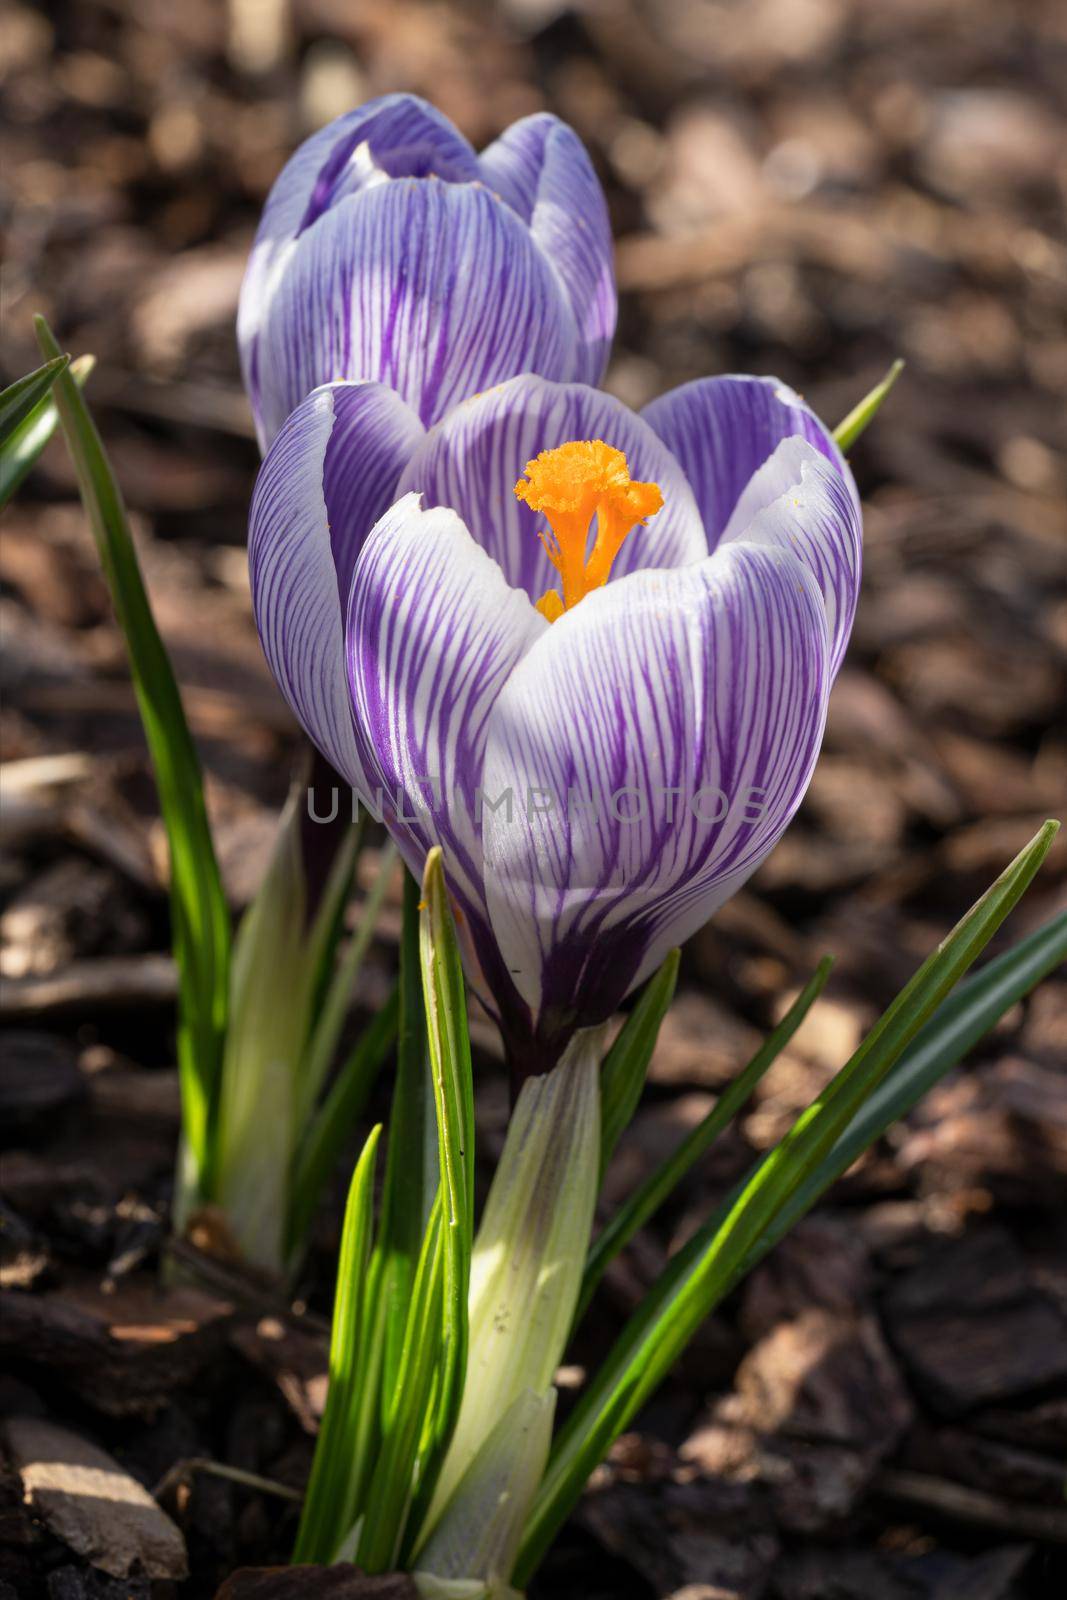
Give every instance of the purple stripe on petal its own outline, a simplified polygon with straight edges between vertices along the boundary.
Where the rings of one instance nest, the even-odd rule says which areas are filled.
[[[364,793],[362,768],[356,755],[345,676],[340,581],[346,590],[357,553],[371,526],[392,501],[400,470],[422,433],[421,423],[394,392],[376,384],[327,386],[310,395],[288,419],[267,454],[257,478],[250,511],[249,556],[253,609],[262,644],[274,677],[305,731],[338,771]]]
[[[348,607],[347,644],[348,674],[358,741],[364,766],[382,790],[385,818],[414,872],[420,873],[426,851],[437,842],[444,847],[450,885],[471,922],[484,923],[478,794],[488,718],[498,693],[522,655],[549,627],[523,593],[509,588],[498,566],[475,544],[458,516],[448,509],[422,510],[417,494],[400,499],[375,526],[356,565]]]
[[[334,400],[334,425],[324,454],[322,484],[341,611],[345,609],[356,558],[372,526],[397,498],[399,474],[426,435],[415,413],[393,391],[374,383],[330,385]]]
[[[739,376],[696,380],[672,391],[649,404],[641,414],[676,455],[689,479],[706,526],[709,548],[715,549],[747,484],[785,438],[798,436],[806,440],[832,464],[844,481],[858,513],[859,502],[852,476],[828,430],[793,391],[776,379]]]
[[[336,138],[316,177],[297,230],[298,235],[340,199],[384,178],[434,177],[451,182],[476,182],[481,174],[475,152],[447,118],[432,105],[412,95],[398,94],[375,100],[332,123]]]
[[[625,452],[633,479],[658,482],[664,497],[663,509],[628,536],[614,565],[613,578],[646,567],[677,566],[700,560],[708,553],[703,529],[689,486],[676,460],[651,429],[616,399],[581,384],[562,384],[522,375],[460,405],[428,433],[403,474],[401,489],[421,492],[427,505],[448,505],[460,515],[476,542],[498,562],[508,582],[536,600],[550,587],[558,586],[559,575],[549,562],[537,533],[546,522],[515,497],[513,488],[532,456],[573,439],[601,439]]]
[[[584,146],[572,129],[550,114],[540,113],[518,121],[481,154],[480,167],[486,182],[529,224],[533,235],[563,282],[573,311],[582,346],[574,377],[596,385],[603,376],[617,315],[611,231],[604,195]]]
[[[831,675],[835,676],[847,647],[858,598],[862,561],[862,530],[858,509],[844,479],[807,441],[799,436],[782,441],[767,462],[757,471],[741,495],[720,544],[720,549],[736,542],[752,542],[790,552],[813,573],[825,600],[831,648]]]
[[[806,790],[821,741],[829,682],[826,619],[815,581],[800,563],[782,551],[735,543],[693,567],[635,574],[590,596],[556,622],[520,662],[497,699],[490,719],[483,780],[487,792],[548,793],[554,806],[517,806],[510,825],[488,809],[483,816],[486,893],[493,931],[513,980],[547,1041],[606,1016],[667,948],[687,937],[752,873],[777,840]]]
[[[428,425],[460,400],[522,369],[569,377],[577,346],[573,320],[553,271],[514,212],[482,187],[413,181],[386,183],[340,202],[301,235],[292,250],[260,331],[260,399],[264,430],[269,438],[303,396],[322,382],[343,378],[375,380],[393,386]]]
[[[261,376],[269,389],[270,375],[258,356],[261,329],[298,235],[343,196],[389,177],[433,171],[452,180],[475,181],[480,173],[473,148],[433,106],[413,95],[395,94],[374,99],[334,120],[302,143],[287,162],[272,187],[264,207],[241,290],[237,328],[244,380],[256,418],[263,449],[280,422],[268,430],[263,426]],[[325,379],[348,374],[325,373]]]

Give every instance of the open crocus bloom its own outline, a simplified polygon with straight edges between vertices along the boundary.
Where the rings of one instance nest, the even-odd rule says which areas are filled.
[[[522,376],[464,403],[429,431],[380,385],[327,385],[287,420],[262,467],[252,508],[250,551],[255,615],[273,671],[308,733],[362,794],[380,806],[412,869],[440,842],[478,988],[496,1010],[518,1071],[545,1070],[575,1028],[599,1021],[746,880],[778,839],[806,790],[821,741],[830,687],[850,633],[861,567],[861,522],[853,479],[829,433],[795,394],[773,380],[731,377],[698,381],[662,397],[639,416],[593,388]],[[398,479],[392,507],[366,532],[366,503],[390,473]]]
[[[594,383],[601,377],[617,314],[607,207],[585,149],[572,130],[549,113],[522,118],[479,156],[443,114],[415,96],[395,93],[372,101],[333,121],[301,145],[280,174],[266,202],[241,293],[238,322],[242,367],[262,447],[270,443],[288,414],[317,384],[341,378],[379,381],[393,387],[428,426],[467,396],[521,371]]]

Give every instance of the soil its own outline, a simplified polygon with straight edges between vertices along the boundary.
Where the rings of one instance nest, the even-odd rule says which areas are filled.
[[[243,541],[257,454],[237,368],[232,319],[245,258],[266,189],[301,136],[363,96],[404,87],[431,97],[480,145],[516,117],[545,106],[570,120],[590,146],[609,195],[618,246],[621,327],[607,386],[632,405],[704,372],[777,373],[834,422],[902,355],[906,375],[852,460],[866,502],[866,571],[855,636],[833,698],[824,754],[797,822],[754,880],[685,951],[680,998],[664,1030],[645,1099],[607,1178],[610,1205],[699,1118],[826,951],[837,959],[829,990],[736,1127],[607,1278],[562,1377],[566,1402],[677,1244],[819,1087],[914,967],[1066,794],[1067,577],[1063,416],[1067,389],[1066,26],[1053,0],[757,0],[748,6],[699,0],[503,0],[492,6],[448,0],[56,0],[7,6],[0,55],[7,194],[6,379],[37,364],[29,314],[44,310],[67,348],[98,356],[88,392],[129,502],[147,579],[208,775],[210,807],[235,914],[258,881],[298,744],[250,623]],[[326,1326],[345,1172],[340,1170],[293,1301],[221,1267],[159,1290],[178,1117],[163,839],[124,656],[63,448],[54,444],[5,516],[0,564],[6,772],[0,924],[4,1139],[0,1600],[209,1600],[234,1570],[285,1563],[323,1399]],[[618,1442],[529,1593],[542,1600],[1049,1600],[1067,1587],[1067,1207],[1067,982],[1061,972],[1003,1022],[711,1319],[633,1431]],[[508,1101],[498,1049],[479,1029],[478,1118],[483,1178],[501,1139]],[[1067,845],[1059,844],[1004,936],[1018,938],[1064,907]],[[382,1003],[396,959],[396,905],[383,917],[351,1026]],[[405,1595],[340,1571],[300,1575],[300,1596]],[[241,1575],[227,1600],[293,1594],[285,1575]]]

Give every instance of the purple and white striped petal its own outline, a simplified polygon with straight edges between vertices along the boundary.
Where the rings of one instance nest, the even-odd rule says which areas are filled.
[[[392,178],[433,176],[452,182],[476,182],[481,174],[474,150],[444,115],[427,102],[410,94],[392,94],[375,99],[334,120],[302,143],[279,174],[267,198],[241,290],[237,330],[245,384],[259,425],[261,414],[260,387],[271,387],[271,372],[263,368],[258,336],[297,238],[341,198]],[[270,441],[262,429],[261,446]]]
[[[801,436],[829,461],[843,479],[859,518],[859,500],[852,475],[829,431],[795,392],[777,379],[746,376],[727,376],[697,380],[670,391],[644,408],[642,415],[678,458],[692,486],[706,528],[709,548],[713,549],[723,535],[740,498],[753,475],[762,467],[783,439]]]
[[[543,1041],[561,1040],[572,1027],[603,1020],[671,945],[689,937],[755,869],[777,840],[805,792],[821,742],[829,684],[826,619],[815,581],[799,562],[777,550],[738,542],[693,567],[635,574],[592,594],[558,620],[517,665],[491,710],[482,784],[495,802],[509,789],[515,799],[511,817],[486,805],[482,823],[486,893],[492,929],[512,981],[530,1008]]]
[[[267,454],[257,478],[250,511],[249,554],[253,610],[263,647],[274,677],[304,730],[337,770],[365,795],[364,772],[355,748],[344,664],[342,595],[347,595],[355,559],[373,524],[393,502],[400,471],[424,432],[418,418],[392,390],[373,383],[331,385],[313,392],[289,417]]]
[[[812,572],[824,598],[829,632],[831,677],[835,677],[849,640],[858,598],[862,561],[862,532],[858,510],[840,473],[806,439],[796,436],[782,441],[765,464],[755,473],[740,497],[720,542],[719,548],[744,540],[789,551]]]
[[[580,358],[572,376],[594,385],[602,379],[615,327],[617,311],[610,223],[604,196],[584,145],[571,128],[549,113],[538,113],[518,121],[482,153],[479,164],[485,181],[529,224],[533,236],[556,269],[566,289],[581,341]]]
[[[614,564],[613,578],[647,567],[673,567],[699,561],[708,553],[704,533],[693,495],[678,463],[648,425],[617,400],[583,384],[563,384],[521,375],[460,405],[428,433],[403,474],[400,489],[420,491],[427,505],[446,505],[457,511],[476,541],[499,564],[508,582],[535,600],[560,581],[537,535],[545,520],[514,496],[514,487],[532,456],[571,440],[600,439],[624,451],[633,479],[659,483],[665,501],[662,510],[628,536]]]
[[[337,136],[327,158],[318,173],[299,222],[298,233],[311,226],[325,212],[343,198],[390,179],[433,177],[445,182],[477,182],[481,174],[473,147],[436,107],[412,94],[385,95],[334,122]]]
[[[522,592],[508,586],[498,566],[479,548],[455,512],[444,508],[423,510],[416,494],[407,494],[375,526],[356,565],[349,602],[346,635],[349,687],[363,766],[381,792],[381,810],[414,873],[421,875],[425,854],[436,843],[445,849],[450,884],[472,922],[484,923],[479,790],[487,723],[495,698],[522,656],[549,627]]]
[[[340,378],[380,381],[394,388],[429,426],[454,404],[520,370],[538,371],[553,377],[571,376],[578,344],[573,318],[554,271],[516,214],[483,186],[399,181],[379,185],[339,202],[299,236],[267,306],[258,341],[260,402],[264,435],[271,438],[292,408],[317,385]]]

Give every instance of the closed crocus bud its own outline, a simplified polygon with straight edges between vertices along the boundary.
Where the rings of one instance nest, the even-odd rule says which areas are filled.
[[[446,117],[418,97],[394,93],[343,115],[307,140],[287,163],[268,196],[242,289],[237,326],[243,373],[264,450],[291,411],[319,384],[340,379],[378,380],[396,391],[425,426],[437,422],[456,402],[523,371],[596,384],[602,374],[617,314],[606,203],[584,147],[571,129],[549,113],[522,118],[479,155]]]
[[[772,380],[732,376],[696,382],[661,398],[639,416],[592,388],[524,376],[469,401],[425,434],[402,469],[396,502],[367,535],[346,542],[347,504],[361,505],[360,468],[374,463],[374,430],[348,430],[345,419],[373,401],[383,427],[389,408],[364,385],[321,390],[291,417],[262,467],[252,511],[253,588],[258,625],[277,677],[309,733],[363,793],[385,797],[385,820],[414,870],[440,844],[475,983],[499,1016],[517,1075],[548,1069],[576,1029],[599,1022],[748,878],[778,840],[805,793],[821,744],[829,692],[849,637],[859,585],[862,523],[853,479],[831,435],[793,392]],[[308,606],[331,551],[344,550],[346,611],[327,643]]]

